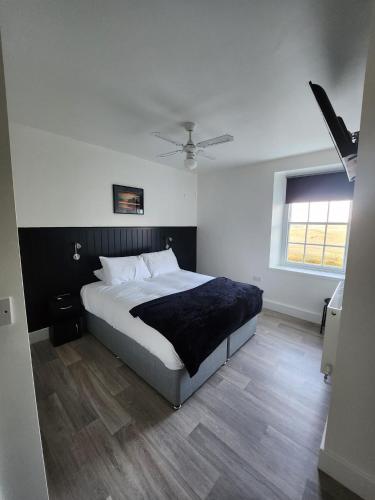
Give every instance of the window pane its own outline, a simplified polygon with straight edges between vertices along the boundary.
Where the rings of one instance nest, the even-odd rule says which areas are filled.
[[[304,250],[304,245],[294,244],[288,244],[288,255],[287,257],[288,261],[297,262],[303,262]]]
[[[304,224],[290,224],[289,227],[289,234],[288,241],[292,243],[304,243],[305,241],[306,225]]]
[[[350,201],[349,200],[345,201],[334,201],[330,202],[329,212],[329,216],[328,221],[331,222],[339,222],[348,223],[349,219],[350,209]]]
[[[323,264],[326,266],[330,266],[340,268],[342,268],[344,263],[344,248],[336,247],[325,247],[325,251]]]
[[[308,214],[308,203],[293,203],[292,205],[291,203],[290,217],[290,221],[293,222],[307,222]]]
[[[327,220],[328,208],[328,202],[311,202],[310,204],[309,221],[312,222],[326,222]]]
[[[304,262],[308,264],[312,264],[321,265],[322,263],[323,250],[323,246],[318,246],[306,245],[305,257]]]
[[[327,229],[326,244],[331,245],[338,245],[345,246],[346,242],[347,226],[345,225],[337,225],[329,224],[328,226],[327,224]]]
[[[325,230],[326,225],[317,225],[313,224],[315,225],[308,225],[306,243],[317,244],[324,244]]]

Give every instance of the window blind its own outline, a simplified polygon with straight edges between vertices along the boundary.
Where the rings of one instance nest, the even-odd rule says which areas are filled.
[[[287,178],[286,197],[285,203],[326,201],[353,200],[354,182],[349,182],[348,178],[345,172],[336,172],[332,173],[320,174],[291,177]]]

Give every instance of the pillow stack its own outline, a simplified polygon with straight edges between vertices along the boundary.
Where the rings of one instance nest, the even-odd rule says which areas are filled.
[[[96,277],[107,285],[116,285],[130,281],[138,281],[179,270],[178,262],[172,249],[168,249],[160,252],[145,253],[137,256],[123,257],[99,257],[103,268],[93,272]]]

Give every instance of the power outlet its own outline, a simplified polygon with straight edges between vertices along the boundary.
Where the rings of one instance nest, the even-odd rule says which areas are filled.
[[[262,280],[261,276],[259,276],[253,275],[252,278],[253,281],[256,282],[261,282]]]
[[[0,327],[3,326],[11,325],[12,323],[11,297],[10,299],[10,297],[4,299],[0,299]]]

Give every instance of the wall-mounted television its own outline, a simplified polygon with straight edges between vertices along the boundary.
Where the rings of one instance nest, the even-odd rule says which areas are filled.
[[[359,132],[349,133],[343,120],[340,116],[337,116],[325,91],[321,86],[310,81],[309,84],[318,104],[333,142],[350,181],[354,181],[356,174],[357,158],[358,148]]]

